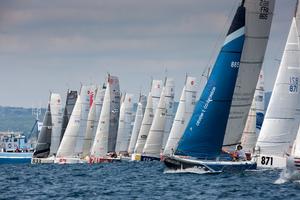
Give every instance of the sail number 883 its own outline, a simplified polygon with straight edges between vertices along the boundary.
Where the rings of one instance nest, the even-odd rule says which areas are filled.
[[[240,64],[240,62],[236,61],[232,61],[231,64],[231,68],[239,68]]]

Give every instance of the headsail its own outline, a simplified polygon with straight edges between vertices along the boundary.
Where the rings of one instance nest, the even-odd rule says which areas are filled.
[[[154,80],[152,81],[151,90],[152,97],[153,111],[155,112],[156,109],[158,105],[162,90],[163,84],[162,80]]]
[[[81,99],[79,94],[75,104],[75,105],[68,124],[63,138],[57,152],[57,157],[75,157],[79,155],[76,155],[75,150],[76,140],[78,136],[80,126],[81,112]]]
[[[219,156],[222,146],[233,95],[240,63],[241,56],[244,43],[245,33],[245,8],[243,3],[238,9],[233,20],[222,48],[218,56],[210,76],[192,116],[180,141],[177,149],[176,154],[181,155],[186,155],[199,158],[210,159],[214,159]]]
[[[69,91],[68,89],[66,100],[66,102],[64,110],[62,126],[61,134],[60,139],[60,143],[63,137],[68,124],[70,118],[75,104],[77,99],[77,91]]]

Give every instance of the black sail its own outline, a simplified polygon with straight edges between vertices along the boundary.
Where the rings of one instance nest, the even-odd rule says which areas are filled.
[[[50,104],[48,104],[48,108],[45,114],[43,122],[42,128],[39,135],[35,151],[34,150],[33,157],[36,158],[47,158],[50,152],[51,139],[52,125],[51,113],[50,108]]]

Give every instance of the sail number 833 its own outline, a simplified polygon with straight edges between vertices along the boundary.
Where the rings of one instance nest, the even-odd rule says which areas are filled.
[[[232,61],[231,64],[231,68],[239,68],[240,64],[240,62],[236,61]]]

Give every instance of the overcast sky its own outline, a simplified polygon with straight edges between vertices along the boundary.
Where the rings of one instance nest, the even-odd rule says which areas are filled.
[[[61,94],[64,99],[67,88],[79,90],[80,82],[102,84],[107,73],[120,76],[121,91],[138,94],[141,89],[145,94],[149,89],[151,77],[161,80],[166,74],[174,78],[176,83],[176,100],[178,100],[184,81],[186,72],[200,79],[204,69],[212,63],[211,57],[217,52],[223,40],[230,21],[240,0],[92,0],[53,0],[49,1],[31,0],[0,0],[0,105],[19,106],[28,107],[41,105],[46,106],[50,90]],[[277,59],[281,59],[282,54],[294,10],[296,0],[277,0],[271,33],[264,65],[265,77],[265,87],[267,91],[272,90],[279,64]]]

